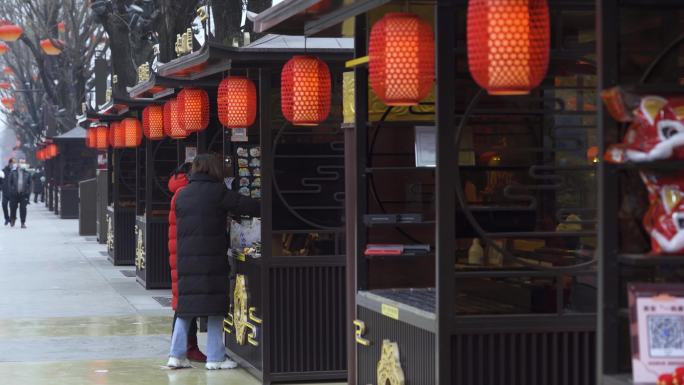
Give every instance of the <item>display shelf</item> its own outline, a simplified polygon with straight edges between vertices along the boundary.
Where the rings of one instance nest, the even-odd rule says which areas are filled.
[[[648,266],[671,265],[684,265],[684,256],[680,255],[660,255],[638,254],[619,254],[617,257],[618,262],[625,265],[636,266]]]
[[[665,7],[680,8],[684,8],[684,3],[680,0],[619,0],[620,5],[627,7],[645,7],[651,9],[654,7]]]

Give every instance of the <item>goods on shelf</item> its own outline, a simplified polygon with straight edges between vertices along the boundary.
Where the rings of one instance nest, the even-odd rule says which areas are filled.
[[[638,105],[630,112],[630,108],[636,97],[614,88],[603,92],[602,96],[609,112],[619,122],[630,123],[622,142],[611,146],[606,151],[605,160],[612,163],[637,162],[642,162],[667,159],[684,159],[684,104],[684,99],[676,97],[666,98],[655,95],[640,96]]]

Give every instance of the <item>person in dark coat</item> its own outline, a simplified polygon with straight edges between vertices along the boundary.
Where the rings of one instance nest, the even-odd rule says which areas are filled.
[[[178,194],[188,183],[188,176],[190,172],[191,163],[185,163],[174,171],[169,179],[168,186],[169,190],[173,195],[170,206],[169,217],[168,245],[169,253],[169,262],[171,271],[172,287],[172,310],[177,310],[178,294],[177,249],[177,220],[175,212],[176,202],[176,198]],[[191,361],[202,362],[206,362],[206,357],[199,348],[197,338],[197,324],[196,319],[192,319],[189,324],[187,350],[186,357]],[[172,329],[176,322],[177,316],[178,315],[174,314]]]
[[[236,368],[237,364],[225,356],[225,348],[223,336],[223,320],[229,306],[229,275],[230,269],[227,256],[228,244],[226,233],[227,218],[229,214],[256,216],[260,216],[260,205],[258,201],[229,190],[223,182],[223,173],[222,162],[218,157],[208,154],[200,154],[193,161],[189,184],[176,194],[175,213],[177,221],[177,254],[178,298],[176,310],[177,317],[172,338],[168,368],[181,368],[191,366],[186,356],[188,331],[191,320],[196,317],[207,316],[207,362],[205,366],[208,370]]]
[[[2,209],[4,216],[5,222],[5,226],[10,225],[9,204],[10,196],[9,181],[9,177],[15,162],[15,158],[10,158],[6,166],[2,170],[3,174],[2,189]]]
[[[44,184],[43,182],[44,178],[44,174],[42,169],[37,169],[32,176],[32,186],[34,197],[34,203],[37,203],[40,195],[40,201],[44,203]]]
[[[17,218],[17,209],[19,207],[21,224],[21,228],[26,228],[27,205],[30,203],[30,195],[32,190],[31,185],[31,176],[28,170],[27,171],[28,165],[24,160],[20,160],[17,166],[10,173],[9,181],[10,201],[10,223],[13,228]]]

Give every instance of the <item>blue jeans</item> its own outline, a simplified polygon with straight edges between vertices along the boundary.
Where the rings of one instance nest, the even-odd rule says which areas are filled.
[[[209,316],[207,322],[207,362],[223,362],[226,356],[223,332],[223,316]],[[170,356],[177,358],[186,358],[188,334],[190,324],[194,319],[191,317],[178,317],[175,324],[171,342]]]

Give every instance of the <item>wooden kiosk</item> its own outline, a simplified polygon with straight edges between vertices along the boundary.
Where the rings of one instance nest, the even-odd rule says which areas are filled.
[[[86,132],[82,127],[78,126],[63,134],[55,137],[52,141],[59,147],[59,155],[55,158],[56,162],[53,168],[54,191],[54,211],[63,219],[78,219],[79,211],[78,183],[83,180],[93,178],[95,174],[97,157],[95,151],[85,146],[85,136]]]
[[[180,163],[182,158],[179,150],[185,140],[175,140],[167,137],[161,140],[154,141],[144,137],[142,145],[136,149],[137,164],[136,172],[135,250],[136,281],[147,289],[169,289],[171,285],[168,245],[168,218],[171,195],[167,188],[169,177],[173,171]],[[128,89],[130,98],[139,102],[141,106],[164,103],[166,97],[173,95],[176,82],[170,79],[164,79],[153,74],[150,78]]]
[[[348,288],[349,384],[459,385],[464,384],[593,384],[596,373],[596,300],[595,263],[596,195],[595,186],[596,164],[585,155],[596,138],[596,67],[593,62],[594,1],[549,1],[553,36],[550,66],[542,85],[523,97],[490,96],[474,84],[468,69],[466,41],[467,1],[413,1],[359,0],[345,2],[286,0],[257,16],[254,28],[259,32],[288,32],[310,35],[354,36],[356,59],[345,96],[354,101],[345,131],[345,161]],[[366,62],[371,26],[388,13],[409,11],[431,25],[435,38],[435,87],[433,93],[414,106],[388,107],[370,90]]]
[[[345,334],[342,328],[345,319],[344,292],[345,260],[343,239],[343,137],[339,128],[341,120],[341,71],[344,61],[351,57],[350,43],[337,39],[309,39],[305,50],[303,37],[268,35],[243,48],[227,47],[210,40],[199,50],[160,66],[158,75],[179,80],[194,80],[202,84],[213,82],[215,88],[226,75],[248,76],[258,87],[258,122],[248,129],[248,142],[231,142],[231,133],[217,125],[218,131],[208,130],[204,145],[198,141],[198,151],[220,151],[239,182],[241,168],[250,168],[249,194],[262,200],[261,254],[235,253],[231,259],[234,273],[230,291],[231,309],[225,322],[226,344],[231,356],[265,384],[292,381],[342,380],[346,378]],[[279,96],[280,70],[286,61],[298,54],[316,55],[329,65],[333,78],[333,106],[329,119],[318,127],[293,127],[281,116]]]

